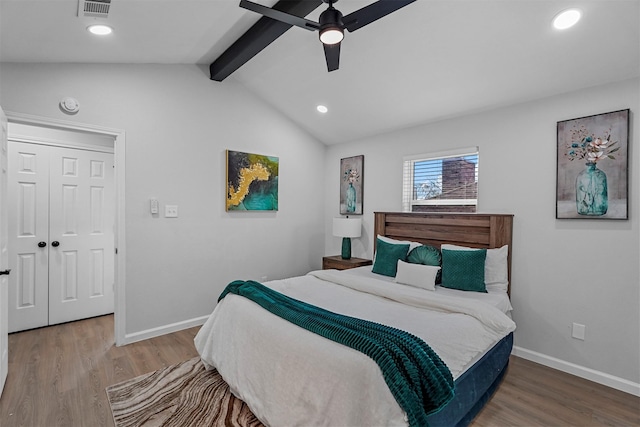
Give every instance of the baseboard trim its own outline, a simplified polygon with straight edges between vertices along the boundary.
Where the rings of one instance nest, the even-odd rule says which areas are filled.
[[[512,348],[512,354],[519,357],[541,364],[548,367],[562,371],[603,385],[634,395],[640,397],[640,383],[635,383],[631,381],[602,372],[591,369],[559,359],[533,351],[516,346]]]
[[[163,335],[194,327],[203,325],[209,317],[208,315],[167,325],[142,331],[129,334],[125,334],[124,345],[157,337]]]

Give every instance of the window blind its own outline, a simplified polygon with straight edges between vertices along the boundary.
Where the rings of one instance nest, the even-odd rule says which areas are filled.
[[[477,147],[467,148],[467,149],[405,157],[403,161],[403,211],[407,212],[418,211],[439,211],[474,212],[477,204],[478,174],[479,153]]]

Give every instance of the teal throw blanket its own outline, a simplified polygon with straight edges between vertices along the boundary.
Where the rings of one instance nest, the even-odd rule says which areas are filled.
[[[232,293],[250,299],[272,313],[290,322],[326,338],[364,353],[371,358],[379,365],[389,389],[402,409],[406,412],[411,426],[427,426],[427,416],[438,411],[454,397],[454,383],[450,371],[435,352],[421,339],[404,331],[380,324],[352,317],[340,315],[284,295],[254,281],[234,281],[228,285],[217,300],[222,300],[227,294]]]

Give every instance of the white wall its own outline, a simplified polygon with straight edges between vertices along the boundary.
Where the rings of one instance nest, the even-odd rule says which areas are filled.
[[[238,278],[277,278],[301,274],[319,267],[321,255],[340,252],[340,239],[331,236],[331,218],[338,215],[339,158],[365,154],[364,235],[353,241],[354,256],[372,256],[373,211],[396,211],[401,209],[401,168],[402,156],[475,145],[480,147],[479,211],[515,214],[512,288],[517,348],[639,384],[640,380],[640,260],[638,172],[639,86],[638,79],[408,129],[327,149],[236,84],[210,82],[206,69],[184,65],[152,65],[4,64],[0,64],[0,106],[9,111],[126,130],[127,158],[126,218],[127,246],[126,333],[132,336],[209,314],[226,282]],[[629,221],[555,220],[556,121],[626,108],[632,110],[629,187]],[[228,148],[280,156],[280,211],[276,213],[225,213],[224,208],[224,150]],[[162,204],[179,204],[179,219],[152,218],[148,211],[148,198],[157,197]],[[57,106],[63,96],[75,96],[81,103],[81,113],[66,117]],[[586,341],[571,339],[571,322],[586,324]]]
[[[612,376],[627,382],[634,391],[640,382],[640,247],[639,228],[640,220],[638,174],[640,159],[638,147],[639,115],[639,83],[636,79],[463,117],[424,125],[329,148],[325,160],[326,201],[325,205],[326,255],[340,252],[340,239],[331,236],[331,217],[339,215],[339,158],[364,154],[364,235],[359,239],[353,239],[353,255],[363,257],[372,257],[373,212],[401,210],[402,156],[478,145],[480,151],[478,212],[514,213],[512,297],[516,324],[515,344],[524,356],[536,356],[548,362],[558,359],[565,369],[574,363],[582,373],[594,369],[600,377]],[[629,176],[629,220],[555,220],[556,122],[626,108],[631,108]],[[570,325],[574,322],[586,325],[586,340],[572,339]]]
[[[302,274],[320,267],[324,243],[324,187],[322,179],[325,147],[237,84],[210,81],[207,69],[186,65],[14,64],[2,63],[0,67],[0,103],[5,111],[126,130],[126,334],[140,339],[161,332],[166,325],[183,324],[209,314],[225,285],[233,279],[273,279]],[[279,211],[270,213],[225,213],[225,149],[278,156],[280,161]],[[157,197],[163,211],[165,203],[179,205],[179,219],[152,218],[149,212],[149,197]],[[60,111],[57,104],[65,95],[79,99],[81,109],[77,115],[67,116]]]

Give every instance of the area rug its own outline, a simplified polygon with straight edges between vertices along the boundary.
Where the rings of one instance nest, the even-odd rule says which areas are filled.
[[[206,371],[198,356],[187,361],[107,387],[107,393],[116,427],[133,427],[143,426],[147,427],[164,426],[168,427],[205,426],[223,426],[258,427],[262,425],[244,402],[233,395],[219,373],[214,370]]]

